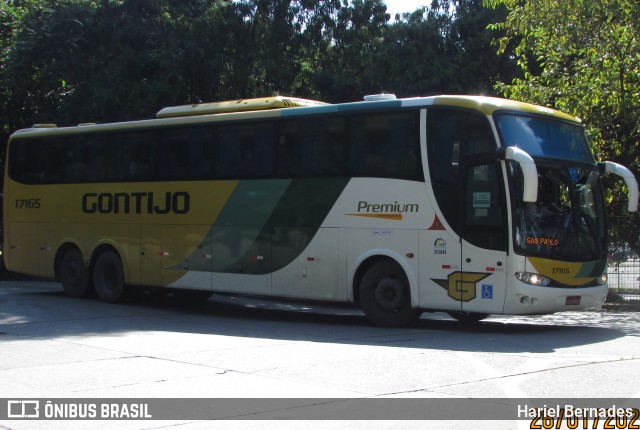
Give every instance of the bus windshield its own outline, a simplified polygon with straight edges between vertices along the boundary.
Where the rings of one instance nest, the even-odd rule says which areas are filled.
[[[595,163],[586,138],[583,127],[578,124],[549,119],[544,117],[530,116],[503,113],[496,116],[496,123],[501,135],[503,146],[516,146],[529,154],[533,158],[559,159],[581,163],[591,164]]]
[[[523,202],[522,197],[523,180],[521,170],[513,163],[509,163],[509,175],[515,188],[514,245],[516,252],[522,254],[571,261],[586,261],[605,258],[607,249],[604,207],[600,178],[583,129],[580,125],[536,116],[529,116],[503,113],[496,116],[496,122],[504,146],[515,146],[527,152],[536,162],[538,173],[538,197],[535,203]]]
[[[515,216],[514,221],[515,233],[514,244],[516,252],[527,255],[571,261],[590,261],[603,258],[606,254],[606,239],[603,200],[598,171],[594,168],[580,167],[574,166],[570,167],[563,163],[538,164],[538,200],[534,203],[523,202],[521,192],[516,192]],[[522,188],[522,173],[515,163],[509,163],[509,172],[517,190]]]

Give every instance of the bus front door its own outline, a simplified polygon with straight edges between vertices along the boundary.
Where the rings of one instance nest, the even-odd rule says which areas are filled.
[[[462,224],[461,259],[461,269],[459,283],[459,296],[462,311],[476,313],[502,313],[504,305],[506,284],[507,242],[507,222],[502,175],[499,164],[494,161],[484,163],[470,164],[463,170],[464,199],[462,203],[461,220]]]

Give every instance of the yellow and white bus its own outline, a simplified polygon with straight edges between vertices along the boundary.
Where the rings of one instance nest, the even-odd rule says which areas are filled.
[[[361,102],[334,105],[283,96],[165,108],[153,120],[68,127],[41,124],[12,134],[8,145],[4,187],[5,259],[8,270],[60,280],[67,295],[81,297],[94,292],[105,302],[120,302],[134,286],[357,303],[374,324],[399,327],[411,323],[424,311],[445,311],[462,320],[479,320],[490,314],[539,314],[600,307],[607,295],[607,234],[601,174],[608,172],[622,176],[629,191],[629,211],[638,210],[638,185],[631,171],[612,162],[596,163],[579,119],[547,108],[502,99],[471,96],[442,96],[402,99],[387,94],[367,97]]]

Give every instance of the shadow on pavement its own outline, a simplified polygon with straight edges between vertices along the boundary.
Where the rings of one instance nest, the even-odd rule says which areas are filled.
[[[550,352],[561,348],[598,343],[630,335],[639,336],[638,313],[600,310],[592,312],[573,312],[541,316],[495,316],[472,326],[462,324],[441,313],[426,313],[413,326],[397,329],[373,327],[360,311],[352,307],[276,301],[263,299],[215,295],[207,300],[180,300],[172,295],[140,295],[134,303],[118,304],[106,304],[94,299],[75,299],[64,296],[60,285],[56,283],[32,281],[0,281],[0,332],[8,336],[0,336],[0,342],[4,339],[49,339],[58,337],[113,336],[135,331],[156,331],[299,341],[372,345],[407,348],[438,349],[459,351],[516,353],[521,352]]]

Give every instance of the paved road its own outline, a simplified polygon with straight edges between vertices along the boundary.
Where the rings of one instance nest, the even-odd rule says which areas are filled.
[[[359,398],[368,397],[433,398],[574,398],[597,397],[640,398],[640,313],[608,311],[557,314],[540,317],[492,317],[476,327],[465,327],[441,313],[425,314],[415,326],[401,329],[384,329],[371,326],[358,310],[217,296],[199,303],[184,303],[170,297],[120,305],[64,297],[59,284],[33,281],[13,282],[0,282],[0,398],[248,398]],[[529,428],[528,421],[475,422],[341,421],[215,421],[215,428],[396,428]],[[13,421],[0,424],[0,428],[30,429],[69,428],[213,428],[212,421],[112,421]]]

